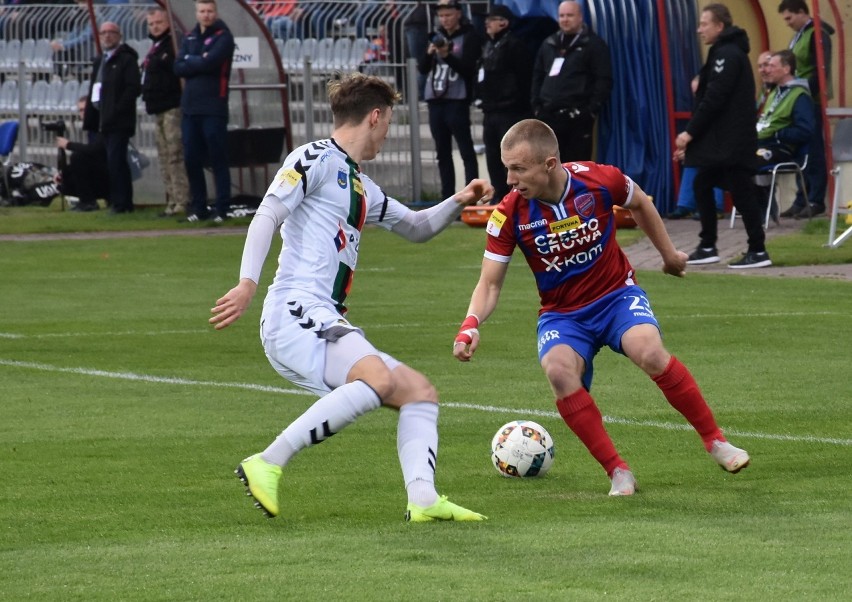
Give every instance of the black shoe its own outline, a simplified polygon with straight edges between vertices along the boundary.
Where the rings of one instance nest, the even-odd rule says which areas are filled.
[[[794,205],[789,208],[780,214],[780,218],[794,218],[798,216],[800,212],[802,212],[806,208]]]
[[[815,217],[825,214],[825,205],[818,205],[812,204],[807,207],[802,209],[795,217],[797,219],[803,219]]]
[[[681,207],[677,207],[674,211],[666,216],[666,219],[673,220],[678,220],[690,217],[693,215],[693,212],[687,209]]]
[[[692,265],[697,265],[715,263],[720,261],[720,259],[716,248],[705,248],[699,247],[691,254],[690,254],[686,263]]]
[[[741,269],[767,267],[773,265],[771,260],[766,252],[754,252],[750,251],[746,253],[738,260],[729,264],[728,268]]]
[[[80,212],[89,212],[96,211],[100,208],[96,205],[88,204],[80,204],[78,203],[75,207],[71,209],[71,211]]]

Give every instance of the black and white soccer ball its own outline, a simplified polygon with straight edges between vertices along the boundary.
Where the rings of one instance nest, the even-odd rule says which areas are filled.
[[[492,463],[501,475],[507,477],[532,477],[544,475],[551,467],[554,457],[554,445],[552,437],[544,427],[534,421],[524,420],[516,420],[503,425],[493,437],[491,446],[492,452]]]

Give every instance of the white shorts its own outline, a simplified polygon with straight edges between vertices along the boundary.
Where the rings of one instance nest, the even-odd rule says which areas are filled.
[[[383,360],[391,371],[402,363],[378,350],[366,339],[362,330],[352,325],[335,311],[323,305],[308,306],[304,301],[290,300],[282,307],[265,304],[260,329],[260,337],[265,352],[271,364],[280,375],[294,384],[322,396],[345,383],[350,370],[359,360],[373,354]]]

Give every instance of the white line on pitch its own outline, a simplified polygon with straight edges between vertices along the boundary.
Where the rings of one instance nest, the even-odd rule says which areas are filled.
[[[256,391],[311,396],[316,396],[312,393],[301,389],[290,389],[245,383],[232,383],[209,381],[200,381],[180,378],[151,376],[125,372],[112,372],[83,368],[68,368],[39,363],[10,360],[0,358],[0,366],[4,366],[118,379],[142,382],[241,389]],[[852,439],[833,438],[808,435],[791,435],[750,432],[724,428],[725,434],[750,438],[792,442],[815,443],[848,446],[852,445]],[[492,413],[511,414],[522,416],[537,416],[553,418],[561,418],[557,412],[543,410],[503,408],[495,406],[448,402],[443,402],[442,406],[451,408],[466,409]],[[610,424],[656,428],[666,430],[692,430],[689,425],[655,421],[645,421],[605,416],[604,421]]]
[[[179,334],[199,334],[212,332],[212,328],[208,329],[200,328],[198,329],[164,330],[156,331],[124,331],[102,332],[72,332],[29,334],[5,333],[0,332],[0,338],[17,339],[67,338],[72,337],[102,337],[109,336],[113,337],[124,336],[155,336]]]

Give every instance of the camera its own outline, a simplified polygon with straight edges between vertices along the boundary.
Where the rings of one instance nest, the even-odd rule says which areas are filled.
[[[430,37],[430,42],[437,48],[443,48],[448,44],[448,40],[445,36],[440,33],[435,33]]]
[[[67,128],[64,120],[60,119],[55,121],[49,122],[43,122],[40,124],[42,129],[47,132],[52,132],[56,134],[56,136],[65,137],[67,132]]]

